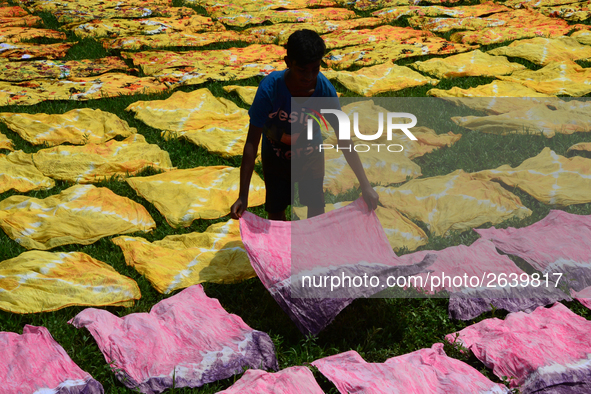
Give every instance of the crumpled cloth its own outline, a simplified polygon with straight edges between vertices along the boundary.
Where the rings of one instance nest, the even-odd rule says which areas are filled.
[[[70,306],[134,306],[134,300],[139,300],[141,296],[140,289],[134,280],[120,274],[109,265],[82,252],[56,253],[40,251],[27,251],[14,258],[0,262],[0,309],[6,311],[14,313],[35,313],[53,311]]]
[[[227,222],[222,222],[211,225],[202,233],[196,232],[178,235],[170,235],[152,243],[140,237],[134,237],[122,236],[112,239],[112,242],[121,248],[127,264],[133,267],[148,279],[155,288],[161,293],[167,294],[173,291],[203,282],[226,283],[237,283],[255,276],[249,260],[241,240],[238,221],[232,219]]]
[[[0,332],[0,356],[3,361],[0,365],[0,384],[4,394],[39,393],[65,393],[103,394],[104,390],[101,384],[75,364],[65,351],[52,337],[47,328],[25,325],[22,335],[11,332]]]
[[[6,155],[0,153],[0,193],[13,189],[22,193],[34,190],[44,190],[52,188],[55,184],[54,180],[44,175],[35,165],[32,158],[32,154],[28,154],[20,150]]]
[[[557,154],[546,146],[537,156],[525,160],[518,166],[514,168],[508,165],[504,165],[495,169],[482,171],[472,174],[474,178],[484,180],[493,180],[501,182],[510,187],[517,187],[530,195],[539,201],[549,205],[565,207],[574,204],[583,204],[591,201],[591,159],[580,157],[567,158]]]
[[[234,26],[243,27],[249,24],[261,24],[267,21],[273,22],[273,24],[289,22],[309,22],[311,23],[319,21],[330,20],[332,21],[354,19],[356,15],[354,11],[342,8],[319,8],[315,9],[307,9],[287,10],[279,11],[275,10],[271,12],[267,11],[254,11],[232,15],[226,15],[217,17],[218,21],[230,26]]]
[[[538,9],[544,15],[552,17],[559,18],[572,22],[578,22],[583,21],[591,17],[591,10],[588,2],[580,2],[578,3],[548,7],[542,7]]]
[[[258,87],[252,86],[226,85],[222,87],[224,91],[228,93],[235,92],[244,103],[251,105],[254,100]]]
[[[203,6],[208,13],[215,16],[224,15],[230,15],[253,11],[257,12],[281,9],[298,10],[313,7],[333,7],[338,4],[332,0],[254,0],[217,0],[207,1],[189,0],[187,2]]]
[[[106,188],[97,188],[92,185],[77,185],[64,190],[60,194],[41,199],[19,195],[15,195],[0,201],[0,225],[7,235],[25,248],[46,250],[58,246],[75,243],[84,245],[91,244],[105,236],[143,231],[148,233],[157,225],[143,206],[127,198],[119,196]]]
[[[591,390],[589,360],[591,349],[591,339],[588,334],[591,329],[591,322],[572,312],[562,304],[557,303],[551,308],[538,307],[533,313],[518,312],[509,314],[505,319],[491,318],[472,325],[454,334],[447,335],[446,339],[452,343],[457,343],[468,349],[500,378],[504,376],[513,377],[510,381],[510,387],[519,389],[522,394],[545,393],[587,393]]]
[[[105,49],[139,50],[145,48],[180,47],[199,47],[208,45],[214,43],[219,43],[231,41],[243,41],[251,43],[257,42],[257,38],[253,36],[249,37],[232,30],[224,31],[197,33],[174,32],[166,34],[127,36],[113,39],[107,38],[101,39],[102,44]]]
[[[16,27],[2,26],[0,29],[0,42],[5,43],[16,43],[21,41],[39,38],[44,38],[64,40],[66,39],[65,33],[54,30],[46,29],[40,29],[28,27]],[[0,51],[10,48],[10,46],[4,45],[0,45]],[[54,48],[52,46],[48,46],[48,48]]]
[[[570,37],[575,39],[582,44],[589,45],[591,44],[591,31],[582,29],[577,31],[576,31],[571,34]]]
[[[325,394],[316,381],[311,371],[306,366],[293,366],[274,373],[270,373],[256,369],[247,370],[239,380],[227,389],[219,392],[216,394],[290,394],[294,393],[303,394]]]
[[[488,51],[489,54],[523,58],[539,65],[546,65],[550,63],[566,61],[585,60],[591,58],[591,47],[579,43],[576,39],[569,37],[546,38],[536,37],[536,38],[517,41],[512,42],[509,46],[501,47]]]
[[[509,393],[505,386],[491,381],[474,368],[463,362],[447,356],[441,343],[436,343],[430,348],[424,348],[417,351],[388,359],[383,363],[368,363],[354,350],[349,351],[317,360],[311,363],[335,385],[341,394],[355,393],[380,394],[405,393],[456,394],[502,394]]]
[[[13,151],[14,149],[14,145],[11,139],[10,139],[5,135],[2,133],[0,133],[0,149],[3,149]]]
[[[567,152],[576,151],[586,151],[591,152],[591,142],[584,142],[576,144],[575,144],[568,148]]]
[[[385,25],[372,29],[365,29],[351,30],[353,29],[341,30],[321,36],[325,42],[327,49],[331,49],[354,45],[373,44],[384,41],[400,42],[412,38],[434,36],[429,32],[421,30],[416,30],[411,28],[394,26],[389,25]]]
[[[154,4],[154,2],[144,1],[139,4],[141,2],[126,0],[124,5],[119,2],[105,2],[102,4],[94,4],[89,7],[83,7],[80,3],[72,5],[75,9],[65,8],[53,11],[52,14],[57,18],[58,22],[67,24],[62,26],[65,29],[71,29],[72,27],[81,23],[90,22],[94,20],[106,20],[122,18],[145,18],[154,15],[158,15],[162,17],[168,17],[179,16],[177,17],[191,16],[196,14],[195,10],[187,7],[173,7],[166,5],[162,5]],[[104,8],[102,5],[109,7],[108,3],[111,3],[111,8]],[[66,4],[60,1],[59,5]],[[132,5],[134,3],[138,4],[136,6]]]
[[[0,59],[17,60],[25,60],[33,58],[40,58],[55,59],[64,57],[73,44],[69,43],[43,44],[30,43],[12,42],[0,42]]]
[[[505,5],[496,4],[491,1],[487,1],[477,5],[449,7],[439,6],[401,6],[386,8],[373,12],[372,15],[390,21],[396,20],[402,16],[447,16],[459,18],[464,17],[475,17],[502,12],[510,11],[510,8],[503,6]]]
[[[437,78],[449,78],[475,76],[493,76],[510,74],[514,71],[527,68],[519,63],[510,62],[505,56],[492,56],[479,50],[474,51],[446,57],[447,58],[435,58],[424,61],[418,61],[410,65],[414,69],[434,76]]]
[[[27,11],[22,8],[23,7],[17,6],[6,6],[2,5],[1,7],[0,5],[0,17],[13,17],[11,18],[22,17],[28,15]]]
[[[554,6],[568,4],[576,3],[580,0],[508,0],[505,4],[513,8],[537,8],[541,7]]]
[[[509,112],[515,109],[516,102],[521,109],[527,100],[535,97],[550,97],[551,95],[540,93],[531,88],[525,86],[515,82],[499,81],[493,81],[491,84],[481,85],[472,88],[464,89],[457,87],[453,87],[449,90],[435,89],[428,90],[426,95],[437,97],[445,98],[460,105],[464,105],[470,108],[477,109],[492,114],[496,114]],[[514,97],[523,98],[515,102],[506,98],[501,100],[494,100],[493,97]],[[477,100],[473,97],[484,98]],[[463,99],[467,97],[472,99]],[[537,101],[533,99],[531,101]]]
[[[495,224],[499,223],[510,218],[517,218],[522,219],[531,215],[531,210],[523,206],[519,198],[496,183],[480,179],[461,170],[458,170],[447,175],[411,180],[400,187],[383,187],[379,186],[374,188],[379,194],[381,203],[386,207],[396,209],[412,220],[418,220],[426,224],[432,235],[437,236],[445,236],[451,231],[465,231],[488,222]]]
[[[39,26],[42,24],[42,20],[39,16],[31,15],[27,15],[20,17],[0,17],[0,25],[4,27],[30,27]]]
[[[434,32],[444,33],[453,30],[478,30],[486,28],[506,25],[508,21],[496,17],[505,13],[500,14],[494,14],[489,17],[473,17],[475,16],[457,18],[451,17],[435,17],[415,16],[408,19],[408,23],[414,28]]]

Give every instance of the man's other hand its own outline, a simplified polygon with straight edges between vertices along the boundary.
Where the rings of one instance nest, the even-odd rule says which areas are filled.
[[[370,186],[369,186],[362,188],[362,196],[367,205],[369,209],[374,210],[375,210],[380,203],[379,200],[379,196],[377,192]]]
[[[238,198],[234,204],[232,205],[230,215],[232,219],[240,219],[243,213],[247,208],[247,202],[243,201],[243,199],[242,198]]]

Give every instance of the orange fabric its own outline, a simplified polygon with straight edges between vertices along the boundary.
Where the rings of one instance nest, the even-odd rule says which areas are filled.
[[[245,26],[249,24],[261,24],[267,21],[274,23],[293,22],[314,22],[328,20],[345,20],[355,18],[356,15],[354,11],[341,8],[322,8],[318,9],[292,10],[266,12],[252,12],[235,15],[222,16],[218,17],[218,21],[231,26]]]
[[[0,7],[0,17],[7,17],[11,18],[22,17],[28,15],[28,14],[22,7],[18,6],[2,6],[4,7]]]
[[[13,62],[0,62],[0,80],[11,81],[23,81],[42,78],[55,79],[60,79],[70,77],[83,77],[105,73],[114,70],[130,70],[126,63],[120,58],[114,56],[97,59],[89,59],[69,61],[44,60]]]
[[[12,18],[14,17],[0,17],[0,26],[5,27],[21,27],[25,26],[30,27],[37,26],[41,25],[42,20],[40,17],[32,15],[25,15],[27,16]]]

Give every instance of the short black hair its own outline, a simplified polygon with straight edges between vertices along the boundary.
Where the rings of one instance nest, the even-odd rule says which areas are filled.
[[[289,36],[286,46],[287,54],[288,58],[300,66],[306,65],[321,60],[325,54],[326,48],[324,41],[315,31],[307,29],[303,29],[295,32]]]

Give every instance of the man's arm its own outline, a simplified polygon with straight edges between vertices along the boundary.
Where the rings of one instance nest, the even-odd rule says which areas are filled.
[[[240,172],[240,189],[239,196],[236,202],[232,205],[230,214],[233,219],[239,219],[244,211],[248,208],[248,199],[250,183],[260,142],[263,129],[250,124],[244,148]]]
[[[338,145],[341,146],[350,146],[352,150],[343,150],[343,153],[348,164],[355,174],[360,184],[362,195],[369,208],[372,210],[376,209],[379,203],[379,196],[375,190],[371,186],[368,180],[357,152],[353,150],[353,144],[351,141],[339,140]]]

